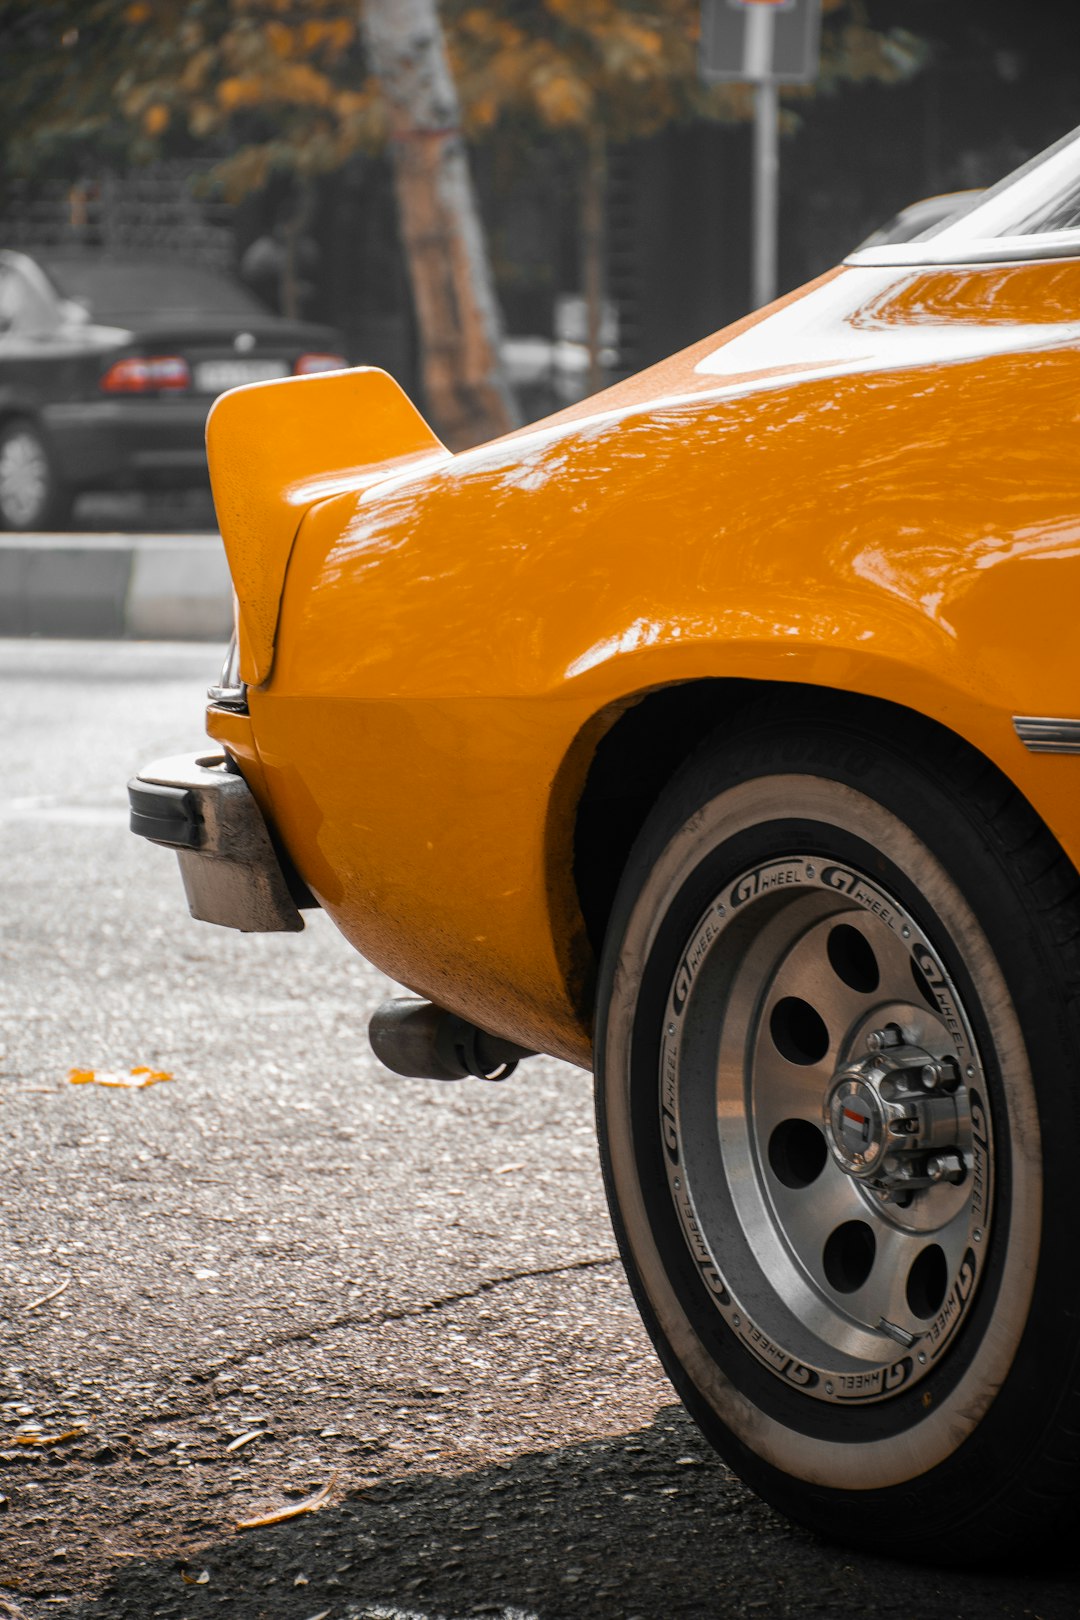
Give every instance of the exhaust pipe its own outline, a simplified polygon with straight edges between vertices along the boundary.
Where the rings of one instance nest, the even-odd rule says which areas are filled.
[[[421,998],[398,998],[382,1003],[371,1017],[368,1030],[370,1043],[376,1056],[389,1069],[402,1076],[454,1081],[473,1076],[491,1081],[507,1080],[521,1060],[537,1054],[487,1032]]]

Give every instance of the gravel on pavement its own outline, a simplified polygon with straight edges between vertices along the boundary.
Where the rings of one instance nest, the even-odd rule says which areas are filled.
[[[675,1402],[640,1326],[615,1256],[596,1160],[589,1076],[552,1060],[530,1061],[505,1085],[397,1080],[378,1067],[365,1041],[368,1013],[394,986],[352,953],[321,913],[300,936],[242,936],[189,919],[173,857],[127,833],[125,779],[150,758],[200,748],[203,693],[221,663],[214,645],[0,642],[0,700],[5,769],[0,794],[0,1134],[0,1618],[95,1620],[412,1620],[843,1616],[1071,1620],[1080,1613],[1080,1577],[1070,1548],[1059,1568],[959,1574],[868,1559],[811,1538],[766,1509],[710,1452]],[[69,1083],[71,1069],[125,1073],[142,1065],[173,1077],[142,1090]],[[241,1532],[236,1524],[277,1513],[326,1491],[315,1512]]]

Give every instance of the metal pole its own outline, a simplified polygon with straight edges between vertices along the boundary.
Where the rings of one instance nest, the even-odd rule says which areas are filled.
[[[779,102],[776,83],[758,81],[754,85],[752,303],[758,309],[776,298],[777,292],[778,183]]]

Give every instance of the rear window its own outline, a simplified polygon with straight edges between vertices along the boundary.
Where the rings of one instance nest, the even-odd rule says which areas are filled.
[[[1075,130],[1053,146],[1000,181],[986,193],[979,205],[951,226],[947,223],[933,236],[939,243],[946,237],[990,239],[1004,236],[1035,235],[1080,228],[1080,130]]]
[[[61,296],[82,302],[99,321],[217,315],[242,317],[267,314],[263,305],[246,289],[223,276],[195,268],[167,263],[99,260],[45,260],[43,267]]]

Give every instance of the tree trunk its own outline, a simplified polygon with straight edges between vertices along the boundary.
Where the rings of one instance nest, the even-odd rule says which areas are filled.
[[[582,273],[586,320],[586,338],[588,353],[588,392],[593,394],[603,388],[605,379],[601,354],[604,299],[604,205],[606,186],[606,147],[603,131],[597,126],[590,126],[587,132],[581,197]]]
[[[390,145],[400,222],[421,340],[424,387],[433,423],[451,448],[461,448],[495,437],[516,425],[516,410],[500,357],[498,311],[461,131],[458,97],[450,71],[435,0],[362,0],[361,13],[365,41],[388,106]]]

